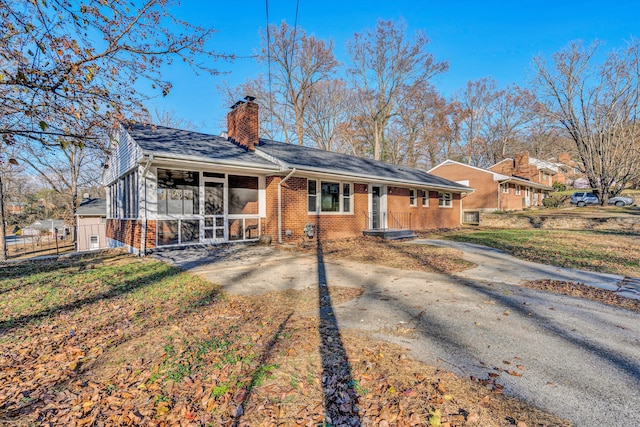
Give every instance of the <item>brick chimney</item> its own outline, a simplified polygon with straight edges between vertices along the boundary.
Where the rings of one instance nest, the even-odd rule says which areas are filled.
[[[243,147],[253,152],[259,141],[258,130],[258,104],[254,102],[255,98],[251,96],[246,96],[244,101],[239,101],[234,104],[227,116],[228,132],[229,139],[238,145]]]
[[[515,167],[513,173],[513,175],[526,179],[531,179],[529,160],[529,156],[528,151],[524,153],[517,154],[513,157],[515,157]]]

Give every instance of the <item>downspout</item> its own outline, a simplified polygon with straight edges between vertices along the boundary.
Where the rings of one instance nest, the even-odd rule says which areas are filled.
[[[283,244],[282,237],[282,185],[296,172],[296,168],[293,168],[290,173],[283,178],[278,184],[278,243]]]
[[[144,215],[141,227],[140,256],[145,256],[146,252],[146,240],[147,218],[147,178],[146,176],[154,159],[153,154],[150,154],[146,165],[141,175],[144,192]],[[138,204],[140,204],[140,200],[138,197]],[[139,212],[141,208],[138,206]]]
[[[497,210],[500,211],[501,209],[501,190],[502,192],[501,185],[502,184],[499,180],[498,182],[498,203]]]

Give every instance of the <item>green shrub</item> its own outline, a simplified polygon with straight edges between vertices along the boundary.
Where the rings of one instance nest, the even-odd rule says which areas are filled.
[[[562,200],[560,198],[552,197],[547,197],[543,199],[543,205],[546,207],[550,208],[554,208],[559,206],[562,204]]]
[[[552,186],[555,190],[555,191],[559,192],[566,191],[567,188],[565,184],[559,182],[555,182]]]

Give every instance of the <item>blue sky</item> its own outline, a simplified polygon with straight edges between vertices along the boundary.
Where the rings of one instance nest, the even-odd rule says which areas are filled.
[[[375,26],[377,19],[404,19],[410,35],[416,30],[424,30],[431,41],[429,48],[437,60],[449,60],[450,70],[432,80],[437,89],[447,97],[459,90],[470,80],[491,76],[502,86],[512,83],[527,85],[531,74],[531,61],[534,56],[541,55],[547,58],[573,40],[581,39],[588,43],[597,39],[605,43],[604,50],[622,47],[627,40],[640,36],[640,0],[580,1],[573,0],[539,1],[513,0],[509,1],[381,0],[356,1],[344,0],[299,0],[298,25],[308,33],[334,42],[336,59],[342,63],[349,63],[344,43],[356,33]],[[257,75],[261,70],[253,59],[238,59],[232,62],[219,62],[214,65],[223,73],[217,76],[201,75],[196,77],[189,69],[176,65],[166,68],[165,73],[174,86],[168,97],[151,100],[148,107],[174,112],[176,116],[192,121],[200,131],[218,134],[224,127],[227,108],[215,87],[226,80],[233,86]],[[172,9],[175,15],[194,24],[218,29],[209,46],[221,53],[231,53],[241,57],[256,54],[260,44],[260,30],[266,26],[265,0],[223,1],[183,0],[181,5]],[[296,0],[269,0],[269,22],[279,24],[283,19],[292,26],[295,20]]]

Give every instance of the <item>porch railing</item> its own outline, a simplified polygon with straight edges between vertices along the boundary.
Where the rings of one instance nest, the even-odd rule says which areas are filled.
[[[368,229],[378,229],[382,230],[387,229],[411,229],[411,212],[365,212],[367,219],[367,223]]]
[[[367,228],[371,230],[378,229],[385,229],[386,221],[386,212],[365,212],[364,213],[367,219]]]

